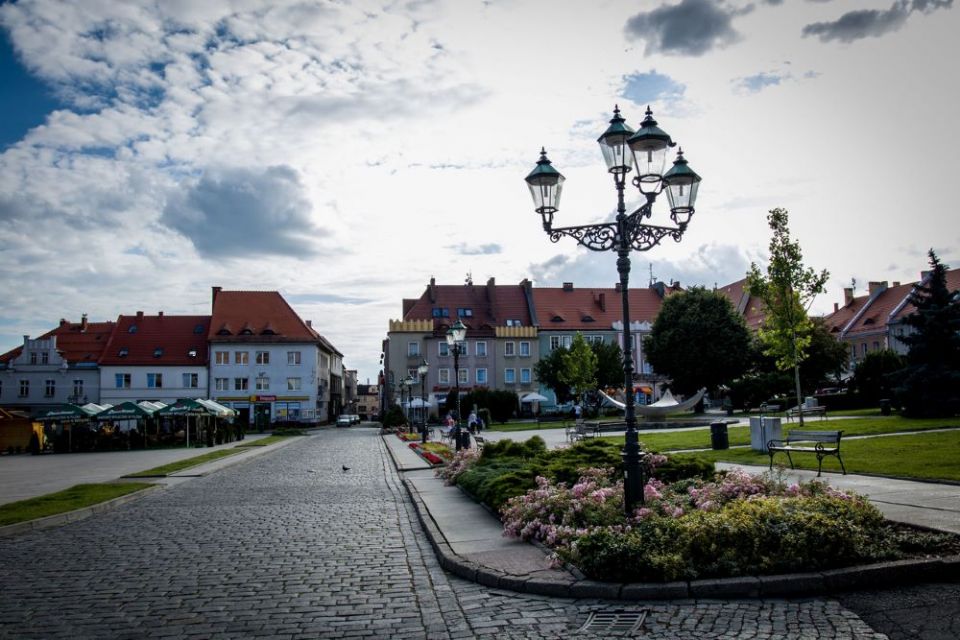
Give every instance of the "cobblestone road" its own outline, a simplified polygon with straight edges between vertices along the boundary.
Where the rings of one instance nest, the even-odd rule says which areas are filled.
[[[380,438],[370,429],[328,430],[240,465],[155,493],[112,511],[63,527],[0,540],[0,638],[329,638],[352,637],[397,638],[562,638],[595,637],[575,633],[593,611],[648,612],[636,638],[884,638],[834,600],[770,601],[679,601],[642,604],[529,596],[494,590],[443,573],[425,539]]]

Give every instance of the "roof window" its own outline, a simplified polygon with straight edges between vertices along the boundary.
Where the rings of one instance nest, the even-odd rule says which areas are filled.
[[[198,351],[195,349],[189,349],[187,353],[188,357],[192,358],[196,358],[198,355]]]
[[[131,324],[128,329],[128,333],[132,334],[137,333],[138,329],[136,324]]]
[[[163,347],[156,347],[153,353],[153,358],[158,358],[162,356],[164,352],[164,351]]]
[[[194,334],[199,335],[205,333],[205,325],[203,324],[198,324],[194,326],[193,332]]]
[[[118,352],[118,357],[125,357],[128,355],[129,351],[127,347],[121,347]]]

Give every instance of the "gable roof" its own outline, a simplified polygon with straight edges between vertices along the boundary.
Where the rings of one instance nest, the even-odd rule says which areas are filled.
[[[756,330],[760,328],[765,318],[765,305],[760,298],[750,295],[747,286],[747,278],[742,279],[719,288],[716,290],[729,299],[735,310],[743,319],[749,329]]]
[[[960,269],[955,269],[951,270],[947,270],[945,274],[946,284],[948,291],[953,292],[960,291]],[[908,299],[905,299],[900,307],[893,309],[892,321],[899,321],[916,311],[916,307],[910,303]],[[921,282],[926,282],[926,274]]]
[[[41,335],[38,339],[46,339],[56,335],[56,350],[70,363],[97,363],[115,326],[115,322],[87,322],[73,323],[63,319],[57,327]],[[7,363],[18,357],[23,350],[21,345],[0,356],[0,363]]]
[[[493,335],[495,326],[505,326],[508,320],[517,320],[525,327],[533,324],[528,305],[524,283],[513,285],[496,285],[493,278],[485,285],[467,284],[463,285],[437,285],[433,279],[419,298],[414,300],[405,299],[403,320],[433,320],[434,332],[443,331],[459,319],[471,330],[471,335]],[[458,309],[469,309],[470,315],[458,316]]]
[[[622,322],[622,293],[615,288],[544,287],[533,289],[533,297],[541,331],[611,331],[615,322]],[[631,288],[628,292],[631,322],[653,322],[661,307],[663,299],[655,288]],[[665,290],[667,294],[679,289],[669,288]]]
[[[208,362],[207,335],[210,325],[210,316],[194,316],[144,315],[139,313],[135,315],[120,315],[100,360],[100,365],[152,365],[165,366],[180,365],[205,367]]]
[[[214,287],[213,309],[207,338],[211,342],[253,343],[318,342],[319,334],[306,324],[277,291],[224,291]]]

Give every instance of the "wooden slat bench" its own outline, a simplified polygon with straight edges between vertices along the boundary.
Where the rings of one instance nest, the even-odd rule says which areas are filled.
[[[840,443],[842,431],[803,431],[791,431],[784,439],[776,440],[771,440],[767,443],[768,453],[770,457],[770,467],[772,471],[775,452],[786,452],[792,469],[795,468],[790,454],[796,452],[803,453],[814,453],[818,460],[818,478],[822,472],[822,461],[827,456],[835,456],[840,462],[843,474],[847,474],[840,453]],[[794,443],[814,443],[813,446],[805,445],[798,446]]]

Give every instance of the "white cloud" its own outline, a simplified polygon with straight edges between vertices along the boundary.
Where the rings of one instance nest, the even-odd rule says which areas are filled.
[[[684,240],[633,256],[633,283],[646,283],[648,260],[659,278],[709,286],[736,280],[767,248],[766,210],[784,205],[810,266],[831,269],[835,280],[912,279],[925,265],[925,249],[956,235],[948,189],[960,135],[951,107],[960,97],[960,83],[951,65],[959,52],[957,11],[911,16],[898,30],[848,46],[830,46],[802,34],[803,26],[836,21],[845,12],[840,3],[671,2],[562,3],[534,0],[513,2],[331,3],[237,0],[63,3],[41,0],[0,5],[0,20],[24,65],[68,104],[0,154],[0,294],[8,303],[3,327],[15,347],[21,334],[45,331],[60,317],[106,319],[138,309],[197,314],[209,310],[209,287],[277,289],[297,297],[294,305],[343,351],[364,379],[374,377],[387,319],[401,315],[400,299],[418,295],[431,275],[454,284],[472,272],[476,281],[516,282],[532,276],[542,285],[570,280],[611,287],[617,278],[615,260],[545,238],[523,182],[542,144],[568,179],[556,224],[573,225],[608,219],[617,201],[595,145],[617,101],[636,128],[646,99],[655,101],[656,116],[704,179],[698,209]],[[683,7],[710,19],[700,25],[672,20]],[[640,13],[648,29],[628,38],[625,28]],[[890,0],[871,0],[862,10],[888,11]],[[912,9],[929,12],[934,3],[913,0]]]

